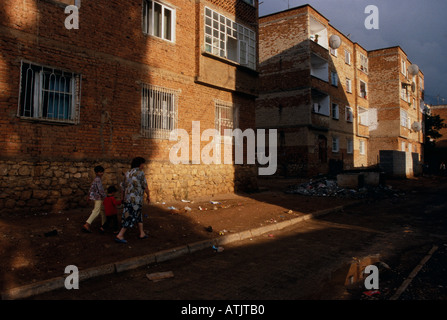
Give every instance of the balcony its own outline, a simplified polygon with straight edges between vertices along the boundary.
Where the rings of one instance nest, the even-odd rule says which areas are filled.
[[[327,29],[323,24],[319,22],[315,19],[311,17],[310,16],[309,23],[309,38],[316,43],[317,43],[324,48],[327,49],[329,48],[328,43],[328,34]]]
[[[329,73],[328,62],[320,57],[312,53],[311,56],[311,76],[315,77],[326,82],[330,81],[329,80]]]

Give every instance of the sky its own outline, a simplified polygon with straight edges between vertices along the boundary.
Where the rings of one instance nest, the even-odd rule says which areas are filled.
[[[350,35],[351,40],[358,43],[367,50],[371,50],[395,46],[400,46],[405,52],[412,63],[418,65],[425,78],[425,102],[429,104],[447,104],[447,0],[441,0],[309,0],[305,1],[299,0],[259,0],[259,15],[262,16],[302,5],[309,4],[329,20],[331,25],[346,35]],[[366,29],[365,20],[370,16],[370,12],[365,13],[365,8],[371,4],[378,8],[378,29]]]

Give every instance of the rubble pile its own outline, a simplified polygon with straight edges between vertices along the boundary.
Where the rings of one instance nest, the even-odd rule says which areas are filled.
[[[317,180],[312,179],[308,182],[288,186],[284,193],[293,194],[297,194],[309,196],[326,197],[335,197],[357,199],[361,199],[369,197],[400,197],[405,195],[405,193],[395,190],[390,186],[379,185],[375,186],[366,186],[359,188],[343,188],[338,185],[336,180],[322,178]]]

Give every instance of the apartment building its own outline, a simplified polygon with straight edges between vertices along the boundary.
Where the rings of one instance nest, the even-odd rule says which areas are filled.
[[[256,124],[258,128],[278,128],[278,173],[285,175],[298,175],[311,176],[316,174],[374,166],[380,163],[380,150],[406,151],[412,159],[416,158],[421,162],[423,134],[421,130],[424,84],[424,75],[410,61],[404,51],[399,47],[368,51],[332,26],[326,18],[308,4],[262,17],[259,20],[260,64],[260,94],[256,103]]]
[[[172,147],[179,141],[170,141],[170,132],[175,129],[184,129],[191,135],[194,120],[200,123],[199,136],[206,129],[254,128],[255,98],[257,93],[258,19],[258,0],[155,0],[81,0],[2,0],[0,4],[0,210],[21,210],[26,209],[47,210],[83,206],[95,165],[105,166],[104,185],[119,184],[133,157],[141,156],[147,159],[147,175],[153,201],[162,201],[238,191],[244,187],[255,188],[257,171],[253,166],[217,163],[207,164],[192,161],[192,152],[203,149],[204,142],[189,140],[190,149],[185,162],[173,164],[169,157]],[[65,21],[73,11],[65,12],[67,5],[77,5],[79,28],[66,28]]]
[[[308,4],[281,12],[261,17],[259,21],[260,61],[260,94],[257,100],[256,121],[257,128],[277,128],[279,137],[278,146],[278,173],[288,175],[311,175],[327,172],[332,169],[350,169],[368,165],[369,117],[369,77],[368,52],[357,43],[353,42],[330,24],[328,20]],[[332,49],[330,42],[333,34],[341,39],[341,46]]]
[[[375,50],[369,52],[370,73],[369,78],[371,96],[370,105],[370,114],[373,119],[370,127],[369,164],[377,164],[380,160],[380,150],[394,150],[408,153],[417,158],[419,162],[423,162],[423,149],[424,137],[422,129],[424,109],[424,77],[423,72],[415,68],[401,47],[394,47]]]

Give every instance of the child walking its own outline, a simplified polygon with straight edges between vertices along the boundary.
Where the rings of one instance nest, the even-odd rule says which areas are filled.
[[[89,199],[94,201],[94,207],[89,217],[84,225],[83,224],[82,230],[86,232],[91,233],[91,226],[92,222],[96,219],[98,215],[101,215],[102,225],[105,223],[106,219],[104,214],[103,205],[103,200],[106,196],[102,183],[101,179],[104,174],[105,169],[101,166],[96,166],[94,169],[96,176],[91,185],[89,192]]]
[[[119,231],[118,222],[118,218],[117,216],[118,212],[117,207],[122,204],[122,200],[117,200],[115,197],[116,192],[119,190],[114,186],[109,186],[107,190],[107,196],[104,200],[103,204],[104,206],[104,210],[106,218],[106,222],[102,226],[101,230],[102,232],[110,228],[111,228],[116,235]]]

